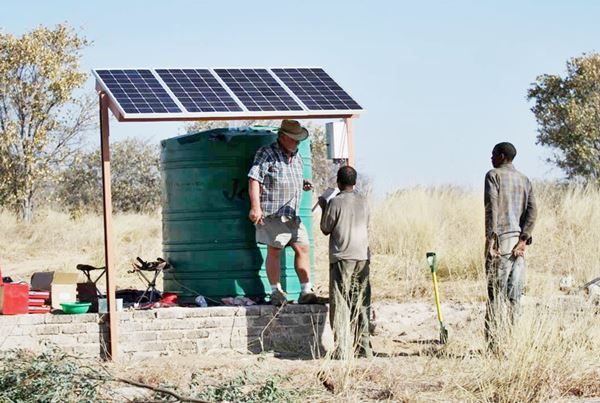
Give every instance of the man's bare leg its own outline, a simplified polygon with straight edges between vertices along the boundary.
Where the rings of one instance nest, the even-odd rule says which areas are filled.
[[[291,246],[295,253],[295,270],[301,283],[306,283],[310,282],[310,249],[309,245],[296,243],[292,243]]]
[[[280,283],[281,271],[280,257],[281,253],[281,249],[270,246],[267,246],[266,270],[269,283],[273,286]]]

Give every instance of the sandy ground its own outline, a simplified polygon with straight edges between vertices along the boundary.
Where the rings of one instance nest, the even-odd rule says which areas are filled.
[[[492,357],[485,347],[483,331],[484,303],[443,303],[444,323],[449,332],[449,342],[445,346],[439,343],[439,324],[433,303],[416,301],[408,303],[380,302],[373,304],[376,325],[372,341],[377,356],[372,359],[332,360],[328,356],[316,357],[287,353],[265,352],[261,354],[230,352],[197,356],[158,358],[139,362],[107,364],[112,372],[129,379],[175,390],[183,396],[198,396],[198,392],[211,386],[223,390],[254,390],[265,386],[266,381],[276,379],[278,390],[284,393],[302,393],[268,401],[349,402],[388,401],[397,402],[422,402],[477,401],[481,397],[473,392],[473,384],[477,384],[479,369],[502,364],[502,358]],[[143,390],[119,385],[112,390],[118,400],[137,398],[148,400],[157,399]],[[555,402],[600,402],[600,399],[581,398],[571,395]],[[525,297],[523,309],[535,309],[546,302]],[[581,300],[574,298],[562,298],[567,305],[581,307]],[[468,391],[464,385],[471,385]],[[239,386],[231,385],[237,381]]]
[[[374,304],[373,308],[374,314],[374,322],[376,326],[375,335],[384,338],[394,338],[401,341],[435,339],[439,334],[439,325],[434,304],[425,302],[401,303],[382,302]],[[450,330],[462,330],[473,321],[481,320],[484,307],[483,303],[479,304],[459,303],[442,303],[442,312],[445,326]]]
[[[425,302],[403,303],[382,302],[374,305],[376,328],[372,340],[377,357],[370,360],[359,358],[346,363],[325,358],[267,352],[255,355],[236,352],[213,355],[160,358],[134,363],[111,364],[112,369],[122,376],[149,384],[167,386],[179,389],[184,396],[187,384],[195,382],[205,387],[209,385],[222,385],[237,378],[244,378],[248,389],[252,384],[261,385],[268,379],[278,376],[280,388],[303,391],[303,401],[414,401],[446,401],[447,397],[437,396],[449,379],[440,379],[426,376],[427,369],[437,359],[436,352],[443,347],[437,343],[439,336],[439,327],[434,306]],[[451,338],[460,336],[466,332],[475,334],[482,325],[483,305],[448,303],[442,307]],[[120,387],[114,391],[124,398],[148,398],[144,391],[128,387]]]

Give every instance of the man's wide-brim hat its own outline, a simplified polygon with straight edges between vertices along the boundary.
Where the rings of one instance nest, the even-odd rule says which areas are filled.
[[[308,138],[309,134],[307,129],[301,126],[299,122],[295,120],[286,120],[288,119],[282,121],[279,131],[280,134],[283,134],[297,141],[302,141]]]

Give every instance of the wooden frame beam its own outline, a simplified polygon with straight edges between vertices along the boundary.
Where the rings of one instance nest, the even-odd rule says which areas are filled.
[[[108,358],[112,360],[117,360],[118,354],[118,319],[116,309],[116,275],[114,263],[112,216],[112,202],[110,161],[108,97],[104,92],[99,92],[100,116],[101,145],[102,167],[103,205],[104,233],[106,278],[107,280],[106,292],[108,305],[109,326],[108,331],[109,331]]]
[[[101,139],[102,174],[105,262],[107,283],[106,288],[108,307],[108,324],[109,338],[107,358],[114,361],[118,359],[119,322],[116,307],[116,271],[114,257],[112,215],[112,200],[111,185],[109,127],[109,109],[119,122],[145,122],[168,121],[210,121],[245,120],[320,119],[343,118],[345,122],[347,131],[348,159],[348,165],[353,166],[354,162],[353,131],[352,118],[358,118],[360,115],[340,115],[334,116],[330,115],[282,116],[246,116],[232,117],[228,116],[204,118],[194,118],[126,119],[120,114],[119,109],[111,100],[98,84],[96,87],[99,97],[100,131]]]
[[[118,122],[154,122],[158,121],[165,122],[192,121],[223,121],[246,120],[275,120],[292,119],[296,120],[315,119],[337,119],[341,118],[346,119],[351,118],[355,115],[318,115],[292,115],[288,116],[284,115],[274,116],[251,116],[253,115],[231,117],[233,116],[225,116],[202,118],[162,118],[158,119],[130,118],[125,119],[120,115],[116,115]]]
[[[348,158],[348,165],[354,167],[354,157],[353,134],[353,125],[352,118],[345,118],[344,121],[345,121],[347,136]]]

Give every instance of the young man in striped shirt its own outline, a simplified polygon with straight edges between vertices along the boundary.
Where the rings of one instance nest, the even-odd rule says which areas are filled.
[[[486,173],[484,196],[486,244],[485,255],[488,296],[485,323],[485,335],[491,349],[495,349],[498,329],[502,324],[513,324],[520,311],[520,300],[523,290],[525,271],[525,251],[532,240],[531,236],[537,216],[537,208],[531,182],[527,177],[515,169],[512,162],[517,152],[512,143],[504,142],[496,145],[492,152],[491,161],[494,168]]]

